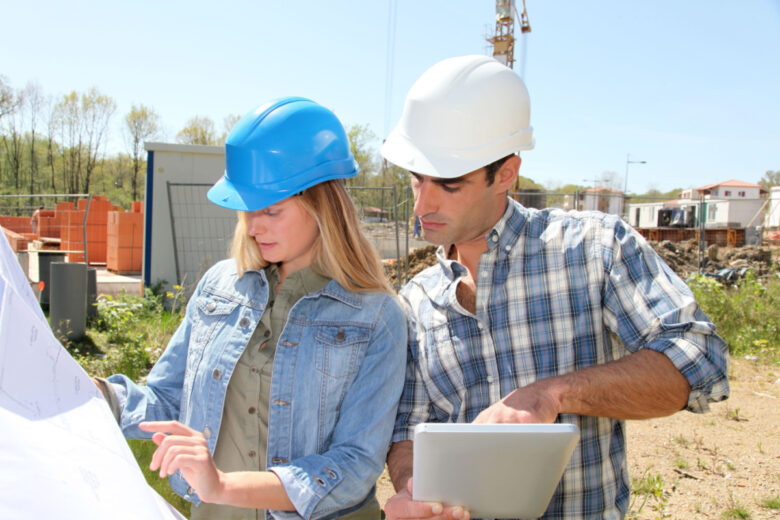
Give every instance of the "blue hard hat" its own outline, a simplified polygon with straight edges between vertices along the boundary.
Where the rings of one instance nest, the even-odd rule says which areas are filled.
[[[231,130],[225,144],[226,169],[224,174],[207,193],[210,202],[229,209],[251,211],[262,209],[322,182],[334,179],[354,177],[358,172],[358,166],[350,150],[350,145],[342,124],[330,110],[308,99],[299,97],[287,97],[263,104],[243,117]]]

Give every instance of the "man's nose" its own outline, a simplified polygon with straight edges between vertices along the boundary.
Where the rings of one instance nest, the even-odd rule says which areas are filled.
[[[423,181],[414,192],[415,203],[414,204],[414,213],[418,216],[422,216],[436,212],[436,200],[435,187],[431,181]]]

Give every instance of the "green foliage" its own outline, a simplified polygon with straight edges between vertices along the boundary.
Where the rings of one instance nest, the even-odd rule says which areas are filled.
[[[772,187],[780,185],[780,170],[776,170],[774,171],[768,170],[759,181],[758,184],[762,186],[764,189],[768,190]]]
[[[159,473],[154,472],[149,469],[152,456],[157,446],[150,441],[138,440],[128,440],[128,444],[136,459],[141,470],[148,484],[169,503],[173,506],[186,517],[189,517],[191,504],[178,495],[171,489],[167,479],[159,477]]]
[[[185,127],[177,133],[176,138],[177,142],[184,144],[201,145],[217,145],[217,136],[214,122],[208,117],[194,116],[186,122]]]
[[[660,474],[654,475],[645,473],[642,478],[632,479],[632,498],[629,510],[635,513],[640,513],[648,505],[654,511],[658,513],[658,518],[663,518],[665,515],[665,509],[669,498],[664,491],[664,484]],[[634,509],[635,501],[641,497],[642,501],[638,508]]]
[[[159,357],[182,316],[181,289],[175,294],[171,292],[171,312],[165,309],[167,295],[156,294],[151,290],[147,289],[145,296],[123,294],[115,298],[110,296],[101,296],[98,302],[98,316],[90,324],[84,342],[70,345],[69,350],[90,375],[105,377],[112,374],[121,373],[134,380],[141,380]],[[100,345],[99,349],[84,348],[87,341],[92,344]]]
[[[74,357],[90,375],[104,377],[116,373],[121,373],[140,383],[160,355],[183,316],[182,287],[174,286],[175,293],[162,294],[158,285],[155,290],[147,289],[143,297],[125,294],[115,297],[103,296],[98,303],[98,316],[89,323],[85,340],[66,346]],[[129,440],[128,443],[149,485],[185,516],[189,516],[190,504],[172,491],[166,479],[161,479],[158,474],[149,470],[152,455],[157,446],[148,441]]]
[[[724,285],[712,278],[701,276],[694,276],[689,282],[689,286],[700,306],[717,327],[717,332],[729,345],[731,355],[755,355],[762,359],[777,363],[780,356],[780,280],[774,275],[766,280],[760,280],[751,271],[735,285]]]
[[[768,509],[780,509],[780,495],[776,495],[774,496],[765,498],[761,502],[761,506]]]

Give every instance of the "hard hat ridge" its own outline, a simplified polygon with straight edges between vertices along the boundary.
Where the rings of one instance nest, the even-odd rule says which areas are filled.
[[[324,181],[355,176],[359,168],[351,153],[348,139],[341,123],[330,110],[306,98],[287,97],[263,104],[247,114],[231,130],[225,145],[226,168],[223,177],[209,190],[207,197],[215,204],[231,209],[249,211],[262,209]]]

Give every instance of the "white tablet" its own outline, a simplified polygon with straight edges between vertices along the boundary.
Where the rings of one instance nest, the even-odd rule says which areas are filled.
[[[544,514],[579,438],[579,430],[574,424],[474,424],[424,423],[415,426],[413,461],[413,500],[442,502],[446,505],[459,505],[469,509],[472,518],[509,518],[532,519]]]

